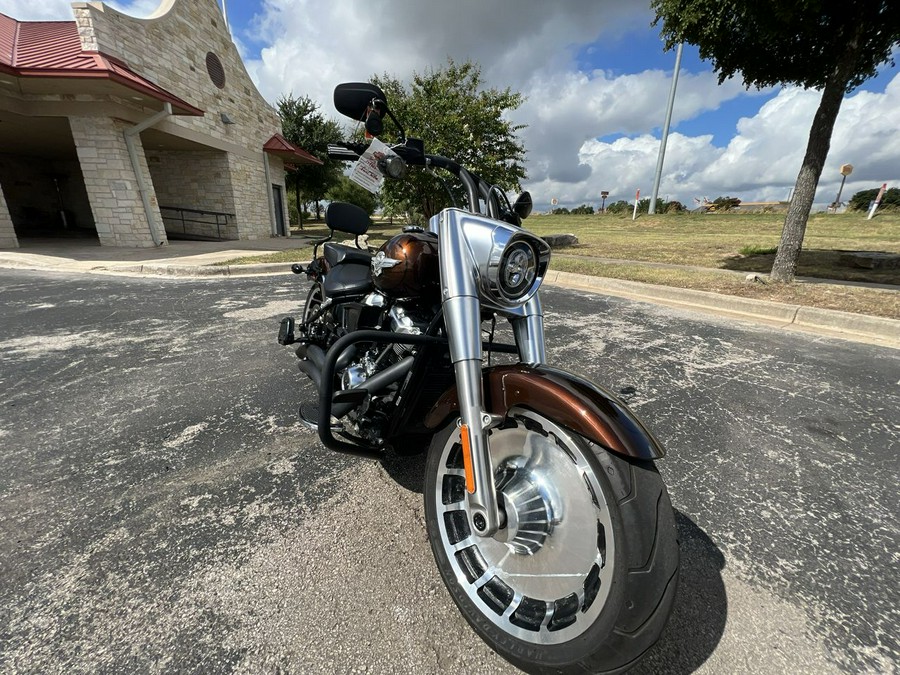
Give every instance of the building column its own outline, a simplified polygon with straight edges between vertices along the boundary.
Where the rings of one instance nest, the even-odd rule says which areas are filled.
[[[0,248],[18,248],[19,246],[17,238],[10,213],[3,193],[2,186],[0,186]]]
[[[156,245],[154,241],[124,137],[128,123],[105,117],[68,117],[101,245],[132,247],[152,247]],[[150,214],[159,237],[166,243],[159,207],[142,145],[139,137],[134,137],[134,143],[151,210]]]
[[[269,202],[271,188],[267,183],[263,155],[261,151],[258,157],[253,159],[234,153],[228,153],[228,162],[233,189],[238,237],[243,240],[266,238],[272,237],[271,211]]]

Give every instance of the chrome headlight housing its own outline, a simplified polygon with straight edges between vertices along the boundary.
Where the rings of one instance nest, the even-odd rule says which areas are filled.
[[[443,297],[452,297],[477,295],[485,305],[501,310],[513,310],[522,307],[537,293],[549,266],[550,247],[543,239],[515,225],[455,209],[446,209],[431,219],[429,227],[440,236],[440,261]]]
[[[510,233],[495,232],[493,249],[483,279],[482,287],[489,300],[503,307],[513,307],[521,305],[528,301],[538,289],[547,269],[550,253],[549,247],[539,238],[523,231]]]

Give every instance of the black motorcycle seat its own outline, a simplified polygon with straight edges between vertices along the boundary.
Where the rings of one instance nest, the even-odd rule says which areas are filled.
[[[374,289],[369,264],[345,263],[332,268],[327,274],[324,281],[324,289],[326,297],[336,299],[356,295],[362,295]]]
[[[323,245],[324,256],[331,267],[345,263],[352,263],[366,265],[370,265],[373,254],[368,251],[337,243],[328,242]]]

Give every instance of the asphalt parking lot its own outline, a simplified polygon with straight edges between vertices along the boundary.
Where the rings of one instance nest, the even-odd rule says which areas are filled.
[[[302,298],[297,278],[282,276],[210,280],[122,277],[0,270],[0,460],[0,670],[11,672],[515,672],[483,644],[459,616],[436,574],[424,530],[421,485],[422,459],[377,463],[328,453],[295,417],[304,389],[290,350],[275,344],[277,324]],[[662,639],[637,672],[891,672],[900,660],[898,484],[900,480],[900,352],[574,291],[548,289],[544,294],[550,362],[593,378],[626,398],[670,451],[659,467],[669,486],[682,542],[682,580],[673,618]]]

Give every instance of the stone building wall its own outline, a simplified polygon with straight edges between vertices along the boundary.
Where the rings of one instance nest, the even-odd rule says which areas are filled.
[[[271,136],[282,129],[276,112],[259,93],[249,76],[226,27],[216,0],[163,0],[158,10],[147,19],[135,19],[99,3],[73,3],[73,9],[84,49],[101,51],[124,61],[138,73],[206,112],[202,118],[179,117],[169,121],[227,140],[250,151],[258,151]],[[221,87],[216,85],[208,72],[207,59],[211,52],[221,64],[224,81]],[[221,120],[224,112],[233,123],[227,125]]]
[[[124,139],[124,131],[130,124],[112,118],[68,117],[98,235],[102,245],[138,247],[155,246]],[[149,170],[140,139],[135,137],[136,153],[148,194],[154,226],[161,241],[166,242],[165,234],[161,229],[162,222]]]
[[[281,185],[283,195],[285,188],[284,170],[282,161],[259,152],[257,159],[249,159],[240,155],[229,153],[228,158],[234,188],[236,215],[238,221],[241,225],[241,239],[253,239],[270,237],[273,233],[270,212],[269,198],[271,194],[271,185]],[[269,163],[269,183],[266,179],[264,160]]]
[[[239,239],[235,218],[236,211],[234,189],[227,153],[219,151],[171,151],[147,150],[146,155],[158,203],[162,206],[175,207],[231,214],[226,225],[218,231],[213,223],[214,218],[197,214],[185,216],[200,221],[211,221],[205,226],[198,222],[185,224],[187,232],[207,236],[217,236],[228,239]],[[175,221],[173,212],[162,210],[162,214],[169,225],[179,229],[182,225]]]
[[[8,210],[6,201],[3,192],[2,186],[0,186],[0,248],[18,248],[18,242],[11,217]]]

